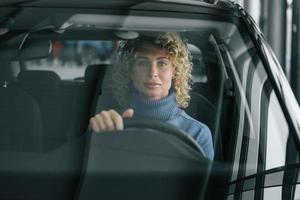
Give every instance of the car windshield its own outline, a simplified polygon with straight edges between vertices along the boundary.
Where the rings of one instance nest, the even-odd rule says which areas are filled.
[[[99,180],[107,180],[97,188],[113,187],[114,183],[126,176],[130,181],[119,182],[128,186],[120,194],[125,194],[131,183],[137,186],[142,182],[140,188],[150,188],[146,180],[151,179],[161,195],[167,198],[172,197],[161,187],[165,186],[157,174],[166,174],[172,190],[182,185],[181,179],[191,181],[190,176],[194,172],[205,180],[198,186],[193,180],[193,193],[182,193],[193,198],[203,191],[208,199],[233,195],[236,188],[245,191],[255,188],[255,184],[238,184],[246,179],[251,182],[253,177],[264,170],[278,169],[286,164],[289,145],[295,147],[295,142],[290,135],[293,131],[277,89],[269,69],[272,66],[263,52],[246,22],[233,9],[210,6],[202,6],[203,11],[191,12],[175,11],[179,5],[173,3],[170,12],[159,7],[165,4],[145,3],[126,9],[117,8],[111,9],[58,8],[29,6],[19,13],[7,29],[0,29],[0,78],[1,83],[0,120],[0,155],[4,165],[0,166],[1,177],[16,184],[17,192],[27,190],[25,198],[71,199],[78,194],[79,199],[88,199],[90,194],[96,194],[98,190],[93,184]],[[129,107],[134,109],[133,119],[147,119],[140,125],[127,125],[125,120],[125,131],[106,131],[102,134],[96,131],[90,119],[103,111],[113,110],[121,114]],[[176,105],[156,111],[160,104],[155,104],[153,113],[149,112],[154,119],[164,123],[148,121],[146,111],[152,107],[142,107],[141,97],[152,100],[173,98]],[[19,199],[13,187],[0,193],[0,198]],[[170,45],[164,35],[178,36],[185,52],[176,44]],[[156,71],[158,79],[144,79],[149,75],[151,70]],[[270,187],[278,185],[276,181],[269,179],[266,174],[266,180]],[[164,80],[168,65],[172,66],[168,81]],[[157,91],[166,81],[169,87],[152,93],[148,91]],[[183,74],[182,70],[186,70],[186,82],[178,78]],[[217,183],[226,186],[213,192]],[[103,189],[102,194],[106,197],[110,196],[109,190]],[[180,174],[180,178],[172,182],[175,173]],[[183,119],[180,125],[174,111]],[[149,51],[146,47],[158,51],[159,55]],[[178,63],[187,68],[179,69],[175,68]],[[272,194],[271,190],[265,191],[265,195]],[[184,173],[184,169],[189,169],[188,173]],[[28,184],[28,178],[34,180]],[[148,198],[158,197],[152,194]],[[163,48],[163,53],[156,49]],[[183,159],[185,164],[180,163]]]

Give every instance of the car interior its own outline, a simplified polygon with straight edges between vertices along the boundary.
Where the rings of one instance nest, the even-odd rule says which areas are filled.
[[[1,104],[6,110],[7,115],[1,115],[6,119],[1,119],[2,129],[7,131],[6,135],[1,135],[3,144],[1,153],[8,153],[16,156],[20,151],[27,152],[29,158],[38,153],[43,155],[43,162],[48,157],[52,157],[59,152],[60,156],[69,156],[74,159],[70,162],[61,165],[70,170],[64,178],[56,174],[48,181],[53,183],[59,180],[66,184],[64,192],[55,190],[41,190],[41,194],[55,191],[59,195],[67,197],[74,193],[68,192],[80,189],[77,194],[79,199],[90,199],[99,195],[113,199],[119,198],[123,195],[133,195],[134,199],[141,199],[147,192],[147,199],[159,198],[170,199],[192,198],[203,195],[201,191],[208,185],[210,171],[212,167],[212,163],[198,156],[199,152],[182,142],[169,128],[163,129],[164,124],[159,124],[154,128],[155,122],[151,122],[150,130],[145,129],[146,123],[137,131],[130,130],[124,131],[126,136],[116,140],[115,136],[91,134],[88,130],[88,121],[99,109],[112,108],[117,105],[111,97],[111,90],[108,85],[111,69],[111,64],[92,64],[87,66],[84,73],[84,77],[78,77],[72,80],[62,79],[55,71],[41,69],[27,70],[23,65],[16,77],[12,77],[14,61],[7,61],[6,66],[1,68],[1,83],[7,85],[0,90],[5,98],[0,101],[7,101]],[[205,78],[199,81],[195,78],[192,89],[190,106],[186,110],[191,116],[208,125],[212,132],[216,149],[216,160],[221,161],[224,157],[222,150],[222,142],[218,136],[222,102],[218,100],[222,95],[222,75],[213,51],[213,45],[208,42],[197,44],[199,50],[205,48],[200,54],[193,57],[194,70],[200,71]],[[28,171],[31,165],[39,163],[44,166],[38,157],[35,162],[29,162]],[[158,146],[145,148],[145,144],[159,143],[163,140]],[[81,154],[81,158],[75,159],[69,152]],[[214,182],[209,184],[216,184],[215,180],[223,177],[215,173]],[[113,193],[113,187],[123,188],[117,193]],[[162,177],[168,184],[167,189],[159,174],[166,174]],[[149,132],[154,136],[150,138],[144,136]],[[156,191],[151,191],[154,183]],[[132,162],[141,164],[132,166]],[[45,46],[40,44],[40,48],[47,48]],[[171,135],[160,134],[171,132]],[[22,182],[16,188],[21,188]],[[190,42],[194,41],[190,35]],[[26,59],[17,61],[22,63]],[[77,186],[74,180],[80,183]],[[21,124],[10,125],[17,122]],[[102,163],[108,163],[105,167]],[[12,106],[17,103],[18,107]],[[64,149],[69,149],[66,153]],[[57,166],[59,171],[61,166]],[[99,191],[99,187],[104,189]],[[33,192],[28,195],[37,193]]]
[[[78,200],[103,199],[115,200],[124,199],[171,199],[296,199],[300,197],[299,158],[299,107],[280,65],[255,21],[239,3],[220,0],[154,0],[108,0],[86,0],[82,1],[64,0],[7,0],[0,3],[0,199],[22,200],[27,199],[74,199]],[[178,32],[187,44],[193,64],[189,107],[183,109],[191,116],[207,125],[211,132],[214,150],[214,160],[204,158],[202,147],[180,129],[162,121],[139,119],[124,119],[125,130],[95,133],[89,125],[89,119],[102,110],[111,109],[122,110],[113,94],[111,84],[118,56],[117,51],[121,41],[133,40],[141,36],[152,36],[169,31]]]
[[[11,51],[0,51],[0,59],[4,61],[0,69],[1,84],[0,93],[4,97],[0,100],[1,109],[5,114],[1,115],[1,147],[0,156],[11,158],[0,169],[1,176],[4,178],[0,185],[6,182],[14,182],[14,187],[0,192],[1,196],[20,198],[15,191],[26,191],[28,197],[43,197],[43,199],[95,199],[100,196],[110,199],[119,199],[125,196],[135,199],[213,199],[226,193],[225,183],[227,179],[231,156],[227,148],[230,144],[229,136],[233,130],[231,124],[226,119],[235,115],[234,93],[231,81],[222,63],[216,38],[221,40],[215,30],[206,28],[180,33],[183,37],[188,39],[189,47],[193,62],[191,100],[186,112],[196,119],[206,124],[211,130],[215,151],[214,162],[205,159],[193,140],[165,123],[152,121],[125,122],[126,129],[120,134],[95,134],[88,128],[89,118],[101,110],[118,107],[111,94],[110,81],[112,70],[112,61],[86,64],[82,76],[66,80],[52,69],[30,68],[32,64],[39,65],[45,57],[51,61],[55,52],[54,45],[60,42],[83,40],[102,40],[117,44],[121,40],[127,40],[136,35],[153,34],[153,31],[118,31],[102,29],[84,33],[69,32],[59,33],[44,29],[28,34],[0,45]],[[19,170],[23,173],[21,177],[11,176]],[[107,53],[107,57],[113,60],[111,48]],[[66,51],[62,50],[65,60],[69,59]],[[34,182],[28,183],[28,177],[33,177]],[[115,187],[119,188],[118,193],[114,192]],[[16,177],[21,180],[15,184]],[[32,189],[40,186],[40,190]],[[56,187],[49,187],[52,183]]]

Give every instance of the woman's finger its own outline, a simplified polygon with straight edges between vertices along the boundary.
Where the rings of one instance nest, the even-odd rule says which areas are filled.
[[[94,132],[99,132],[100,130],[100,128],[99,128],[95,118],[93,117],[89,119],[91,120],[88,122],[90,122],[90,126]]]
[[[99,114],[101,113],[97,114],[96,114],[94,118],[99,128],[99,132],[100,131],[106,130],[106,126],[104,122],[103,117]]]
[[[123,130],[124,127],[123,122],[123,118],[121,117],[119,113],[118,113],[114,110],[109,110],[110,115],[112,120],[114,124],[115,129],[118,130]]]
[[[134,110],[130,108],[126,110],[125,110],[122,115],[123,118],[132,118],[134,113]]]
[[[114,123],[112,119],[111,114],[107,111],[101,111],[100,114],[101,118],[102,118],[105,125],[105,129],[103,130],[107,130],[111,131],[115,129]]]

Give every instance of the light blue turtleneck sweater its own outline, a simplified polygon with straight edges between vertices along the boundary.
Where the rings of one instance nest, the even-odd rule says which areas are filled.
[[[214,151],[212,143],[212,138],[211,133],[208,127],[204,124],[196,120],[191,117],[183,110],[178,107],[176,100],[176,96],[175,92],[171,92],[167,97],[161,100],[150,100],[141,96],[134,92],[130,100],[130,106],[134,111],[134,117],[140,117],[161,120],[174,125],[178,127],[194,138],[199,144],[203,149],[205,154],[204,156],[211,160],[213,159],[214,155]]]

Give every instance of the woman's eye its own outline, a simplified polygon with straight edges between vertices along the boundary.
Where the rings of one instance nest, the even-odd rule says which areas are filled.
[[[164,61],[159,61],[158,64],[159,67],[164,67],[168,65],[168,63]]]
[[[149,63],[147,61],[143,60],[139,60],[136,62],[137,66],[144,67],[150,66],[149,65]]]

